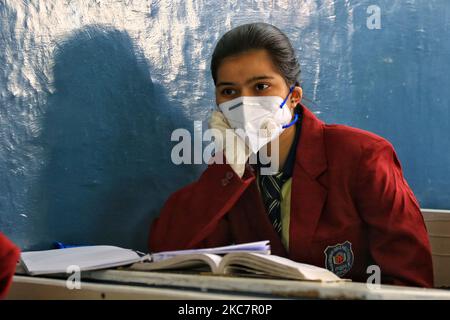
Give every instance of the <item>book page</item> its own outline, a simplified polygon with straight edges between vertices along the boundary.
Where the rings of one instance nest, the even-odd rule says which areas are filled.
[[[262,255],[255,253],[230,253],[223,258],[220,266],[219,267],[219,272],[225,273],[229,273],[238,268],[245,268],[246,271],[251,272],[252,269],[256,273],[262,272],[273,277],[315,281],[341,281],[341,279],[329,270],[315,266],[296,262],[289,259],[273,255]]]
[[[23,252],[21,255],[21,262],[24,266],[27,272],[32,275],[59,273],[66,273],[68,267],[74,265],[79,267],[81,271],[100,269],[125,265],[134,263],[141,260],[140,256],[132,250],[113,246],[84,246],[71,248],[40,251]]]
[[[197,253],[192,254],[187,254],[174,256],[169,258],[157,261],[149,262],[142,262],[136,263],[129,267],[128,270],[145,271],[167,270],[180,269],[192,269],[197,268],[203,266],[208,266],[208,267],[212,273],[217,273],[219,265],[222,259],[219,255],[211,254]]]

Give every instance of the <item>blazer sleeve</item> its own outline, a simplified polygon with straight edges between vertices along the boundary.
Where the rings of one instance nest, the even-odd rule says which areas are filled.
[[[226,214],[232,207],[255,178],[252,172],[247,168],[241,179],[228,164],[211,164],[200,177],[199,180],[185,187],[171,195],[163,206],[159,216],[151,224],[148,243],[150,252],[189,249],[201,247],[211,247],[229,244],[232,240],[229,230]]]
[[[357,196],[356,203],[363,220],[367,223],[370,253],[376,265],[380,267],[382,283],[426,287],[433,287],[433,272],[430,245],[426,228],[418,202],[403,175],[401,165],[391,144],[385,140],[381,140],[363,151],[359,167],[355,192]]]
[[[15,272],[17,262],[19,258],[19,250],[7,237],[0,233],[0,300],[5,298],[11,283],[13,276]]]

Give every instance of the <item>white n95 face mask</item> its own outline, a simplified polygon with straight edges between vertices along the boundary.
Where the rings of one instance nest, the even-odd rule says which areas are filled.
[[[236,129],[236,134],[245,141],[250,150],[255,154],[265,145],[276,138],[288,127],[295,123],[297,119],[297,115],[291,123],[292,114],[289,109],[285,104],[287,97],[283,100],[280,96],[242,96],[220,104],[219,108],[226,118],[232,128]],[[294,87],[292,87],[288,95],[291,93]]]

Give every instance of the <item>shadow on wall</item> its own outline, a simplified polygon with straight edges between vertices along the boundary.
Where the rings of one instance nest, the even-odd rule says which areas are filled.
[[[162,88],[152,83],[149,66],[145,58],[136,47],[127,33],[106,26],[92,25],[76,31],[58,45],[54,61],[54,92],[49,98],[41,139],[46,151],[45,169],[38,184],[34,189],[34,198],[38,203],[45,234],[34,244],[36,249],[48,248],[56,240],[80,244],[110,244],[145,250],[149,223],[159,212],[160,207],[170,192],[192,179],[195,172],[180,174],[180,170],[170,160],[170,135],[173,128],[180,126],[183,120],[174,117],[178,114],[165,97]]]

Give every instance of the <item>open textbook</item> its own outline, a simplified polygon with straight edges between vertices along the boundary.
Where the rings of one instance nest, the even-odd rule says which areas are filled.
[[[177,256],[193,254],[226,254],[232,252],[256,252],[266,254],[270,254],[270,248],[269,241],[256,242],[213,248],[162,252],[150,254],[145,254],[129,249],[106,245],[84,246],[50,250],[23,252],[19,261],[29,275],[36,275],[62,273],[67,273],[70,268],[77,267],[81,271],[95,270],[130,265],[137,262],[148,261],[162,261]]]
[[[246,275],[277,278],[327,282],[344,281],[330,271],[326,269],[311,265],[295,262],[286,258],[268,254],[255,253],[249,252],[233,252],[227,254],[222,257],[216,254],[206,253],[194,253],[174,256],[170,258],[154,262],[140,262],[132,265],[128,270],[145,271],[178,270],[183,269],[187,270],[192,269],[203,269],[206,267],[207,271],[217,275]]]

